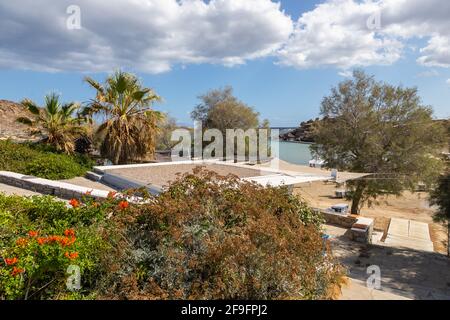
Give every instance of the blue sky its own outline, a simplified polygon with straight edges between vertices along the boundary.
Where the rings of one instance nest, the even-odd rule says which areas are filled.
[[[388,19],[390,24],[383,32],[370,38],[365,33],[355,46],[335,44],[330,40],[328,45],[318,52],[313,52],[310,48],[316,45],[314,35],[321,31],[314,29],[308,34],[309,18],[303,19],[301,29],[295,34],[299,18],[309,12],[313,18],[337,8],[322,6],[323,13],[316,11],[316,5],[330,3],[334,6],[351,6],[358,12],[368,9],[351,0],[315,1],[282,0],[278,11],[264,3],[269,0],[251,0],[265,6],[248,19],[255,17],[255,24],[260,22],[260,14],[270,14],[269,19],[280,20],[267,28],[266,33],[275,32],[274,36],[269,39],[259,39],[260,43],[255,44],[244,43],[252,47],[252,53],[233,48],[233,53],[221,55],[223,49],[203,55],[204,47],[196,54],[183,60],[171,58],[156,61],[164,67],[134,64],[135,53],[113,51],[119,58],[93,72],[73,56],[74,46],[63,38],[59,55],[46,62],[39,54],[52,57],[51,46],[43,49],[35,44],[29,48],[21,42],[24,38],[12,23],[9,31],[0,25],[0,99],[19,101],[26,97],[41,103],[45,94],[54,91],[61,93],[64,101],[86,101],[93,97],[93,91],[81,80],[87,74],[101,81],[106,77],[108,71],[118,67],[138,73],[144,84],[152,88],[163,97],[164,102],[156,105],[156,109],[168,112],[183,124],[190,123],[189,113],[198,102],[197,96],[211,89],[231,85],[236,96],[260,112],[262,118],[268,118],[273,126],[297,126],[301,121],[318,116],[321,99],[354,68],[362,68],[380,80],[395,84],[418,87],[423,103],[434,107],[436,118],[450,117],[450,75],[444,40],[444,46],[437,49],[432,40],[438,30],[432,30],[422,35],[413,30],[414,26],[405,18],[399,19],[392,13],[395,8],[390,8]],[[34,41],[45,43],[49,28],[41,25],[29,26],[24,22],[24,28],[40,28],[44,30],[35,36]],[[342,32],[357,34],[350,23],[339,17],[335,23],[342,23]],[[311,23],[311,29],[322,22],[325,33],[333,39],[337,36],[330,33],[326,21]],[[121,48],[135,42],[131,31],[122,41]],[[8,31],[19,32],[16,37],[7,37],[8,47],[2,45],[2,37],[6,39]],[[216,6],[215,14],[238,9]],[[409,34],[398,34],[396,25],[401,25],[404,30],[411,30]],[[57,66],[52,62],[66,56],[67,61]],[[425,8],[418,8],[409,14],[417,20],[417,14]],[[374,50],[373,43],[382,38],[384,42]],[[85,16],[95,17],[97,13],[92,8]],[[361,51],[361,41],[368,41],[368,47]],[[286,35],[276,33],[278,28],[286,28]],[[286,46],[285,53],[274,53],[282,46]],[[267,48],[271,47],[276,42],[278,47],[267,53]],[[292,21],[293,31],[285,24],[287,20]],[[389,43],[394,38],[402,43],[401,50],[397,42]],[[165,51],[164,43],[154,50]],[[441,31],[441,39],[448,39],[448,35]],[[58,46],[58,42],[52,34],[53,46]],[[229,63],[231,54],[232,60],[241,59],[238,63]],[[309,55],[307,60],[299,60],[305,53]],[[103,35],[104,30],[98,29],[96,35]],[[209,13],[205,11],[204,16],[196,16],[195,19],[201,19]],[[10,51],[7,56],[1,56],[6,49]],[[312,42],[310,47],[305,46],[306,41]],[[91,56],[99,53],[86,51]],[[338,54],[344,58],[335,61]],[[429,17],[423,17],[425,22],[430,21]],[[277,37],[287,37],[280,42]],[[230,12],[235,15],[242,13],[234,11]],[[16,9],[11,6],[4,11]],[[229,19],[229,15],[224,14],[224,19]],[[100,65],[94,60],[91,65]],[[240,27],[243,34],[246,27]],[[368,56],[358,61],[360,56]],[[108,48],[114,47],[108,42]],[[201,54],[202,59],[195,60]],[[24,50],[31,50],[24,55]],[[247,7],[245,14],[250,12]]]

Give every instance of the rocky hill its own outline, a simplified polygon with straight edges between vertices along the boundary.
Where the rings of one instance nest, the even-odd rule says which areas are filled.
[[[280,140],[282,141],[305,142],[314,142],[313,129],[314,124],[320,120],[317,118],[314,120],[309,120],[305,122],[300,123],[299,127],[287,133],[280,135]]]
[[[11,101],[5,100],[0,100],[0,140],[11,139],[15,141],[35,140],[36,138],[32,137],[29,132],[29,127],[25,125],[19,123],[15,120],[19,117],[29,117],[31,116],[30,112],[25,109],[22,105]]]

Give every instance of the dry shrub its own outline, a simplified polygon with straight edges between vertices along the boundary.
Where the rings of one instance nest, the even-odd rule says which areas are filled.
[[[149,204],[130,207],[127,214],[122,213],[115,216],[114,220],[121,236],[116,246],[117,251],[111,255],[109,278],[104,283],[104,298],[117,299],[326,299],[335,297],[343,277],[342,267],[333,259],[328,249],[324,249],[320,228],[322,222],[304,202],[288,193],[286,188],[265,188],[251,182],[242,182],[235,176],[224,177],[197,167],[193,173],[184,175],[171,184],[167,191],[152,199]]]

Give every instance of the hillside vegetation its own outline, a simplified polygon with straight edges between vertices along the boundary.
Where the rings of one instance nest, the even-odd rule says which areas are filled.
[[[93,166],[93,161],[84,156],[76,155],[72,156],[54,152],[50,147],[42,145],[27,143],[21,144],[13,142],[9,140],[0,141],[0,171],[10,171],[50,179],[69,179],[78,176],[84,175]]]

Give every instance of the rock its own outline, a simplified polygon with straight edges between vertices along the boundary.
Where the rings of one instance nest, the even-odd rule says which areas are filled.
[[[16,121],[18,117],[32,117],[32,115],[25,107],[20,104],[11,101],[5,100],[0,100],[0,140],[10,139],[17,142],[30,141],[36,141],[39,137],[32,136],[28,126],[20,123]]]
[[[321,120],[317,118],[314,120],[309,120],[305,122],[300,123],[299,128],[293,130],[285,134],[280,135],[280,140],[284,141],[303,142],[314,142],[313,128],[316,123]]]

